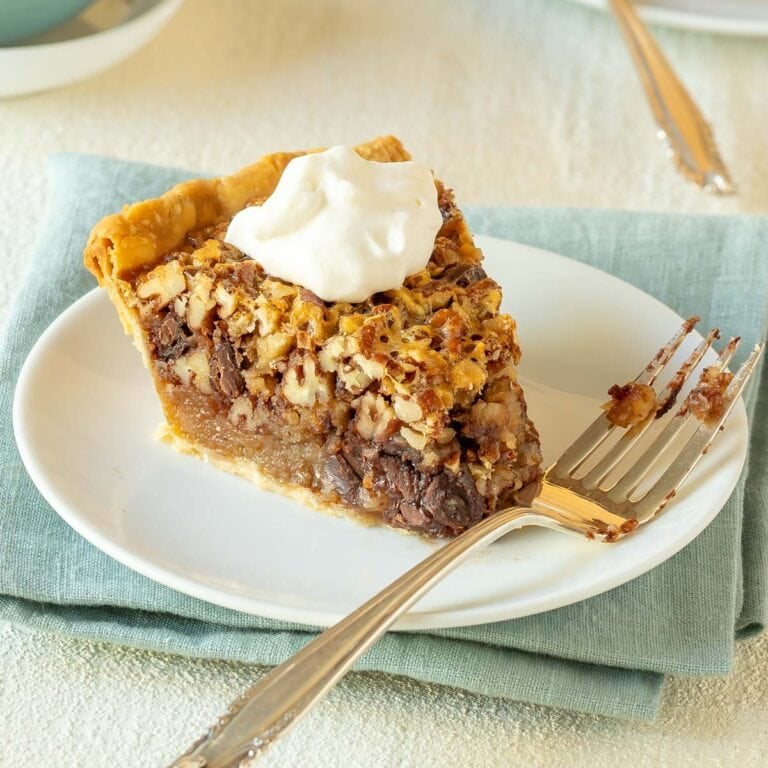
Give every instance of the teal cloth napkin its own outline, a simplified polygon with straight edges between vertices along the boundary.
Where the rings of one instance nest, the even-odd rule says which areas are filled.
[[[747,468],[733,495],[715,521],[688,547],[654,570],[608,593],[544,614],[489,625],[385,636],[360,662],[358,669],[374,669],[488,694],[615,716],[649,718],[656,713],[665,674],[719,675],[731,669],[735,638],[762,631],[768,614],[768,404],[764,395],[768,377],[763,377],[761,407],[756,410],[757,386],[752,387],[749,402],[753,438]],[[81,251],[94,222],[128,202],[155,196],[192,173],[89,156],[61,155],[49,162],[49,199],[26,279],[11,313],[0,361],[0,620],[51,632],[181,654],[275,665],[312,638],[314,629],[237,613],[187,596],[148,580],[95,549],[65,524],[39,495],[23,468],[12,437],[11,406],[16,378],[24,358],[45,327],[68,305],[95,285],[81,265]],[[766,332],[768,289],[768,218],[705,217],[600,211],[497,208],[468,211],[473,230],[543,247],[600,267],[652,293],[684,316],[697,313],[729,334],[743,334],[747,348]]]

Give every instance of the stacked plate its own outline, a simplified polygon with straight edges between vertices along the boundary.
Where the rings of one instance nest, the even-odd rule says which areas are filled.
[[[637,5],[641,18],[650,23],[710,33],[752,36],[768,36],[768,0],[638,0]],[[582,4],[597,7],[605,7],[608,0],[573,0]]]
[[[75,17],[38,36],[0,46],[0,98],[16,96],[46,90],[73,82],[97,73],[128,57],[156,35],[181,5],[182,0],[97,0]]]

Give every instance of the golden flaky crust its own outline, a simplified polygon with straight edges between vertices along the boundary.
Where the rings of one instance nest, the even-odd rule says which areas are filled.
[[[180,183],[160,197],[128,205],[121,212],[102,219],[92,230],[84,255],[84,264],[103,285],[123,272],[151,265],[176,248],[189,233],[231,217],[254,199],[266,197],[271,194],[290,160],[307,152],[269,154],[232,175],[210,179],[196,179]],[[411,159],[398,139],[392,136],[384,136],[357,146],[356,150],[363,158],[383,162],[405,161]],[[308,152],[323,151],[315,149]]]

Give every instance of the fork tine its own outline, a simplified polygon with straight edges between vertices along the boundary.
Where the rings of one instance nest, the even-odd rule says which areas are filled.
[[[671,443],[692,416],[686,407],[687,400],[662,431],[631,467],[609,490],[609,497],[613,499],[627,499],[647,475],[663,452]],[[739,339],[735,338],[730,340],[719,356],[718,360],[714,365],[718,372],[724,370],[738,347]],[[686,377],[691,373],[688,369]]]
[[[674,404],[685,382],[701,360],[706,352],[715,340],[720,338],[720,329],[712,329],[683,364],[667,385],[659,400],[654,418],[658,419],[668,412]],[[720,356],[717,364],[721,366],[721,370],[727,366],[738,344],[738,340],[731,339],[724,349]]]
[[[654,420],[649,418],[642,424],[625,432],[620,439],[587,475],[581,479],[582,485],[589,490],[600,486],[607,476],[628,452],[638,441]],[[691,371],[695,369],[714,340],[719,337],[718,329],[713,329],[694,350],[678,371],[672,378],[658,398],[655,413],[655,418],[659,418],[671,408],[675,401],[680,390]]]
[[[760,342],[753,350],[749,357],[742,365],[727,389],[725,395],[727,404],[718,420],[710,425],[703,423],[691,437],[686,445],[668,468],[638,503],[641,518],[647,518],[661,510],[674,495],[709,447],[720,430],[740,396],[757,365],[765,346],[765,342]]]
[[[696,316],[690,316],[682,325],[668,343],[661,348],[636,378],[635,381],[641,384],[653,384],[655,380],[671,359],[684,340],[691,332],[700,321],[700,317]]]
[[[615,426],[606,418],[605,414],[601,414],[561,455],[553,467],[555,474],[562,477],[567,475],[576,470],[583,462],[607,437]],[[636,383],[647,384],[652,384],[671,359],[686,337],[700,320],[698,316],[692,316],[686,320],[666,345],[662,347],[642,370],[635,379]]]

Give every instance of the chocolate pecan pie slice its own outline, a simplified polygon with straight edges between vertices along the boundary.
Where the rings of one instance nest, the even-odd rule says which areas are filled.
[[[223,241],[229,221],[243,207],[261,204],[273,191],[285,167],[299,153],[271,155],[229,177],[181,183],[160,198],[133,204],[95,226],[85,252],[85,264],[109,293],[127,332],[132,335],[151,374],[167,420],[167,433],[179,449],[206,457],[216,465],[319,508],[356,513],[398,527],[440,536],[455,535],[491,513],[541,476],[538,434],[530,421],[515,369],[520,356],[512,317],[499,313],[501,289],[483,270],[481,257],[450,191],[436,181],[442,221],[427,268],[407,278],[400,288],[376,294],[361,303],[325,302],[309,291],[266,274],[258,263]],[[398,140],[387,136],[355,148],[362,157],[386,163],[410,159]]]

